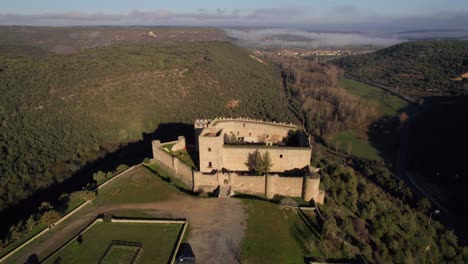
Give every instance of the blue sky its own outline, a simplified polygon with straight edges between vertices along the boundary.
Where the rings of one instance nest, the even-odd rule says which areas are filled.
[[[81,0],[77,1],[55,0],[1,0],[1,6],[0,13],[11,13],[32,14],[53,12],[58,13],[64,12],[117,13],[123,14],[135,10],[145,11],[164,10],[169,10],[175,12],[196,12],[202,9],[209,11],[216,11],[217,9],[232,10],[236,9],[245,10],[249,10],[263,8],[296,8],[315,9],[325,11],[328,9],[332,9],[337,6],[353,6],[386,15],[405,15],[428,14],[441,11],[453,11],[468,10],[468,1],[464,0],[365,0],[354,1],[350,0],[337,0],[333,1],[323,0],[238,0],[235,1],[195,0],[184,1],[180,0],[165,1],[145,0],[135,0],[131,1],[117,0]]]
[[[444,28],[466,28],[468,24],[468,0],[361,0],[357,1],[345,0],[234,0],[227,1],[203,0],[184,1],[180,0],[165,1],[137,0],[130,1],[118,0],[77,0],[73,1],[61,0],[0,0],[0,24],[37,25],[90,25],[94,24],[107,25],[201,25],[224,26],[290,26],[341,27],[370,28],[374,27],[408,29],[414,29],[427,27]]]

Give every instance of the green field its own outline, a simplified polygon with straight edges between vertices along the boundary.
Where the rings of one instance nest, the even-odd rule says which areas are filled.
[[[314,216],[308,214],[302,215],[295,209],[283,209],[278,205],[263,200],[243,199],[246,208],[248,213],[247,228],[242,247],[241,257],[242,263],[304,263],[304,256],[312,255],[320,258],[321,254],[315,246],[320,239],[318,227]]]
[[[56,263],[57,259],[61,259],[59,263],[97,263],[102,256],[112,240],[121,240],[125,241],[138,242],[143,244],[143,249],[138,263],[142,264],[147,263],[167,263],[169,260],[181,228],[181,224],[162,224],[140,223],[121,223],[99,222],[82,234],[82,242],[73,241],[51,258],[44,263]]]
[[[101,190],[100,189],[94,203],[98,204],[112,204],[135,203],[145,203],[162,201],[170,198],[175,192],[175,190],[170,188],[163,180],[153,173],[143,167],[139,167],[129,172],[123,177],[117,178],[111,182]]]
[[[376,104],[380,117],[394,117],[405,108],[409,105],[409,104],[400,98],[389,93],[379,88],[360,82],[343,78],[338,81],[338,86],[363,99],[368,102]],[[341,131],[328,136],[326,139],[328,145],[334,148],[338,147],[339,150],[346,153],[350,152],[354,156],[361,158],[373,160],[380,160],[383,158],[381,152],[374,146],[370,143],[366,134],[367,131],[351,130],[347,130],[345,131]],[[390,144],[381,144],[385,146]]]
[[[341,131],[334,134],[328,142],[333,148],[337,148],[347,153],[348,152],[357,157],[366,159],[375,160],[380,160],[381,158],[377,149],[371,145],[369,141],[365,138],[362,138],[362,132],[358,132],[355,130],[348,130],[346,131]]]
[[[402,99],[387,92],[377,87],[353,80],[344,78],[340,78],[338,83],[338,87],[343,88],[350,92],[352,94],[360,97],[360,98],[368,100],[370,102],[375,102],[377,105],[381,116],[394,116],[398,114],[400,110],[407,106],[407,102]]]

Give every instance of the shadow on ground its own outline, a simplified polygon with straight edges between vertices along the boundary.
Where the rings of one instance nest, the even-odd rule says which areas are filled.
[[[119,165],[124,164],[131,166],[141,163],[146,158],[152,158],[151,140],[160,139],[162,142],[176,140],[178,136],[185,136],[189,151],[191,148],[192,156],[195,149],[195,132],[192,124],[180,123],[164,123],[159,125],[157,129],[150,133],[142,133],[142,140],[120,146],[115,152],[107,153],[101,158],[90,162],[83,166],[74,174],[71,177],[64,181],[37,192],[32,196],[5,210],[0,213],[0,219],[2,219],[0,227],[0,239],[5,238],[9,231],[9,227],[16,224],[21,220],[26,221],[30,215],[38,213],[38,208],[42,202],[48,202],[59,207],[58,199],[62,193],[69,193],[85,189],[88,184],[96,184],[92,176],[94,172],[101,171],[115,171]],[[194,161],[199,159],[194,156],[192,158]]]

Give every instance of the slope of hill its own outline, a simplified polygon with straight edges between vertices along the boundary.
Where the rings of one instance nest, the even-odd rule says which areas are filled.
[[[169,42],[220,41],[227,41],[228,39],[223,30],[214,28],[201,28],[191,27],[185,28],[179,27],[175,28],[167,27],[37,27],[15,26],[0,26],[0,45],[31,46],[39,47],[50,52],[62,54],[67,54],[86,49],[117,44],[135,44]]]
[[[466,197],[465,193],[468,187],[468,170],[466,166],[466,156],[465,151],[468,147],[468,126],[466,119],[468,112],[468,96],[459,96],[455,97],[434,97],[426,100],[428,106],[421,111],[422,112],[410,120],[409,149],[408,169],[420,176],[418,179],[421,184],[448,207],[451,212],[457,215],[461,228],[468,235],[468,229],[462,224],[468,221]]]
[[[397,45],[372,53],[342,58],[333,62],[344,70],[347,77],[358,80],[376,83],[382,85],[389,86],[398,89],[401,93],[417,97],[431,95],[451,95],[462,94],[468,90],[468,79],[461,79],[460,76],[468,72],[468,41],[421,41],[417,42],[409,42]]]
[[[217,42],[172,43],[161,43],[154,45],[121,45],[95,48],[68,55],[54,55],[29,52],[22,56],[22,50],[4,48],[0,56],[0,146],[0,211],[26,198],[36,191],[67,179],[83,165],[117,148],[122,144],[142,139],[142,133],[155,131],[159,125],[176,122],[192,123],[195,118],[208,118],[218,116],[247,116],[272,120],[291,121],[286,102],[282,96],[279,72],[273,66],[260,63],[250,57],[248,52],[229,43]],[[232,105],[233,99],[238,104]]]

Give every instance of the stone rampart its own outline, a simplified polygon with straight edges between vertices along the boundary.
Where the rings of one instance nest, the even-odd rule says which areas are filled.
[[[191,188],[193,188],[193,172],[192,168],[181,161],[177,157],[173,157],[172,155],[162,148],[164,144],[161,144],[160,140],[156,140],[152,142],[153,153],[153,157],[152,162],[156,163],[159,166],[166,170],[172,175],[178,179],[180,179],[185,184]],[[185,145],[185,138],[182,137],[184,142]],[[179,141],[175,144],[177,144],[181,141]]]
[[[303,187],[303,177],[282,177],[276,174],[271,174],[273,175],[268,175],[267,180],[265,194],[268,198],[272,198],[276,195],[291,196],[298,197],[302,197]]]
[[[193,188],[193,172],[192,168],[177,158],[176,157],[172,157],[174,166],[175,174],[177,178],[181,180],[185,184],[191,188]]]
[[[266,176],[239,175],[236,173],[229,173],[230,177],[230,181],[231,187],[234,192],[239,192],[251,194],[260,194],[264,195],[265,193],[265,180]]]
[[[217,173],[211,174],[205,174],[195,170],[193,180],[194,185],[193,190],[195,191],[199,191],[212,192],[219,186],[218,175]]]
[[[152,141],[153,161],[155,162],[166,169],[174,169],[173,165],[173,161],[172,157],[168,152],[161,148],[163,147],[163,146],[159,140],[156,140]]]
[[[307,176],[301,177],[297,177],[281,176],[277,174],[270,174],[262,176],[249,175],[245,175],[234,172],[217,172],[209,174],[196,171],[193,175],[193,182],[194,180],[193,191],[199,191],[212,192],[219,186],[229,186],[232,193],[238,192],[241,193],[264,195],[268,198],[272,198],[276,195],[300,197],[307,201],[313,200],[320,204],[323,204],[324,196],[324,192],[319,190],[320,177],[316,176],[311,178]]]

